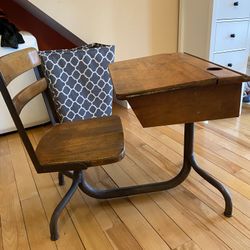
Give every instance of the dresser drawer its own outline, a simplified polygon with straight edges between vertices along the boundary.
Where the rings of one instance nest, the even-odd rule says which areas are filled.
[[[227,22],[218,22],[216,25],[216,30],[215,41],[214,52],[217,52],[229,50],[240,49],[247,48],[248,44],[248,31],[249,21],[229,21]]]
[[[247,64],[248,56],[247,50],[241,50],[243,51],[238,51],[222,53],[215,54],[213,55],[213,59],[212,61],[216,63],[225,67],[227,67],[240,72],[245,73]]]
[[[222,19],[241,18],[245,18],[250,17],[250,0],[217,0],[215,8],[216,8],[216,19]]]

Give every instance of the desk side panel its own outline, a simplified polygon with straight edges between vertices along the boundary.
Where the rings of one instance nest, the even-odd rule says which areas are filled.
[[[143,127],[150,127],[194,122],[235,117],[239,116],[240,112],[241,88],[240,82],[237,84],[233,83],[233,84],[218,85],[195,87],[165,92],[139,96],[128,99],[129,103]]]

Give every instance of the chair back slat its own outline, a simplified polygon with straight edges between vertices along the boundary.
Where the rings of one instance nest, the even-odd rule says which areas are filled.
[[[41,79],[33,83],[25,88],[14,97],[13,100],[14,105],[18,114],[20,114],[20,113],[25,105],[32,99],[47,89],[47,83],[44,77]]]
[[[7,87],[12,80],[29,70],[33,69],[35,73],[36,72],[41,63],[40,58],[35,48],[29,48],[6,55],[0,58],[0,89],[1,93],[15,124],[21,138],[28,153],[37,172],[42,172],[43,170],[38,160],[31,142],[26,132],[23,124],[21,119],[20,119],[19,115],[24,106],[33,98],[47,89],[47,83],[45,78],[40,78],[38,74],[36,79],[40,79],[39,80],[22,89],[14,98],[12,98]]]
[[[28,49],[21,50],[11,54],[1,57],[0,64],[0,70],[4,79],[6,85],[7,85],[15,78],[23,73],[40,65],[41,61],[39,56],[35,48],[26,48]]]

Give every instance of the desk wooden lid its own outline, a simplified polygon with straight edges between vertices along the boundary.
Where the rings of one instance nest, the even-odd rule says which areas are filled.
[[[157,92],[169,91],[182,88],[216,84],[222,84],[233,83],[238,84],[246,80],[246,76],[196,57],[187,54],[179,53],[175,53],[173,54],[163,54],[141,58],[118,62],[111,64],[109,68],[111,75],[117,98],[123,100],[139,95],[151,94]]]

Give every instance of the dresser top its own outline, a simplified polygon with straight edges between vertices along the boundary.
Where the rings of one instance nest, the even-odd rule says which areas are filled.
[[[130,98],[135,96],[175,90],[177,89],[195,87],[216,84],[228,84],[232,83],[239,84],[246,80],[244,75],[230,70],[191,55],[182,53],[174,53],[172,54],[164,54],[112,63],[109,67],[110,72],[117,98],[122,100]]]

